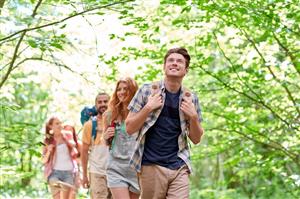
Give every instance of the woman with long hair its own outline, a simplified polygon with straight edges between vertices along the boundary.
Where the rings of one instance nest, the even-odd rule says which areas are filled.
[[[46,124],[46,136],[44,140],[43,159],[43,163],[45,167],[44,174],[48,182],[54,199],[69,199],[71,191],[74,187],[74,179],[75,173],[77,169],[76,158],[78,153],[73,143],[68,140],[67,135],[63,130],[62,124],[60,120],[56,117],[52,117]]]
[[[107,174],[108,186],[112,193],[114,199],[138,199],[140,192],[138,182],[137,175],[134,169],[129,166],[129,161],[135,146],[136,141],[136,137],[128,135],[125,129],[125,120],[128,114],[127,107],[134,95],[138,88],[137,83],[131,78],[126,78],[118,81],[112,97],[109,103],[108,109],[104,115],[104,126],[105,132],[103,135],[104,138],[110,146],[110,151],[107,168]]]

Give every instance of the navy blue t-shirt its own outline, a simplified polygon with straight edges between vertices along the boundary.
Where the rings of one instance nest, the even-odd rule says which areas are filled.
[[[182,159],[177,156],[178,150],[178,138],[181,133],[181,130],[179,114],[179,102],[180,90],[176,93],[171,93],[166,90],[166,97],[164,106],[161,113],[158,118],[154,125],[147,131],[142,161],[142,165],[148,165],[155,164],[172,169],[177,169],[186,163]]]

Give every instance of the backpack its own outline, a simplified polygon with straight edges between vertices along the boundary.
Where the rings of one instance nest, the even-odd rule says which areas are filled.
[[[97,126],[97,115],[98,113],[95,106],[91,107],[86,106],[82,109],[81,114],[80,120],[82,125],[84,125],[84,123],[91,119],[92,123],[92,136],[95,141],[97,134],[96,130]]]
[[[82,110],[80,114],[80,121],[82,125],[92,117],[97,115],[98,114],[97,110],[95,106],[91,107],[85,106]]]

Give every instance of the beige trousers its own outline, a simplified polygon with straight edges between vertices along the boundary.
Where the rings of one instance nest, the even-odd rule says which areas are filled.
[[[189,199],[189,171],[186,165],[177,170],[172,170],[165,167],[160,166],[156,165],[143,165],[141,171],[139,175],[139,181],[141,192],[141,199]]]
[[[94,173],[90,173],[90,186],[91,198],[94,199],[111,199],[112,197],[111,193],[108,187],[107,186],[107,180],[105,175],[98,174]]]

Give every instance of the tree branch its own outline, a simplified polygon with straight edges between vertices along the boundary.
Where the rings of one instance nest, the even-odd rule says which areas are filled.
[[[14,64],[18,56],[18,51],[22,42],[24,38],[26,33],[30,31],[43,28],[49,26],[61,23],[67,20],[77,16],[94,10],[103,8],[119,4],[134,1],[132,0],[127,0],[129,1],[117,2],[113,3],[102,6],[98,6],[94,8],[91,8],[81,12],[75,14],[57,21],[39,26],[31,28],[27,28],[16,32],[4,38],[0,39],[0,41],[3,41],[11,38],[16,35],[21,34],[21,36],[15,48],[13,56],[8,69],[6,72],[6,73],[1,80],[0,85],[0,90],[8,78],[10,74],[15,67],[14,68]],[[34,17],[36,16],[38,7],[41,5],[42,0],[39,0],[33,11],[32,15],[30,16]]]
[[[25,47],[22,51],[21,49],[21,52],[18,52],[17,57],[19,57],[21,53],[22,54],[28,47],[29,46]],[[2,67],[0,70],[5,70],[3,69],[10,65],[11,62],[9,62],[3,66]],[[16,69],[15,68],[14,66],[12,70]]]
[[[0,0],[0,15],[1,13],[1,12],[5,2],[5,0]]]
[[[280,47],[285,51],[285,53],[290,59],[294,67],[298,74],[300,74],[300,64],[294,56],[289,50],[286,46],[284,46],[282,42],[279,39],[273,31],[273,36],[277,42]]]
[[[216,79],[217,80],[222,84],[224,85],[224,87],[234,91],[235,92],[242,95],[255,102],[259,104],[260,104],[267,109],[276,117],[289,127],[295,129],[289,122],[284,119],[279,115],[270,107],[267,104],[260,100],[258,100],[245,93],[240,91],[235,88],[230,86],[229,84],[225,82],[220,78],[209,71],[207,71],[204,67],[200,65],[200,68],[209,75]]]
[[[57,21],[42,25],[30,28],[27,28],[16,32],[10,35],[0,39],[0,41],[3,41],[15,36],[23,32],[28,32],[33,30],[40,29],[50,26],[58,24],[63,22],[67,20],[83,14],[89,12],[99,9],[109,7],[114,5],[126,3],[134,1],[135,0],[129,0],[125,1],[117,2],[109,4],[103,6],[99,6],[92,8],[86,10],[78,13],[72,14],[74,15],[69,16]]]
[[[268,143],[266,143],[251,137],[249,135],[235,129],[225,129],[221,128],[217,130],[228,132],[235,132],[249,140],[253,141],[253,142],[268,146],[270,148],[281,151],[282,152],[285,154],[300,168],[300,164],[297,158],[298,157],[293,156],[292,154],[288,153],[289,152],[285,150],[281,150],[283,149],[272,145]]]
[[[235,65],[231,60],[225,53],[225,52],[221,47],[217,37],[214,31],[212,32],[214,33],[212,33],[214,37],[218,47],[220,50],[223,56],[230,64],[233,69],[234,73],[238,76],[237,77],[242,84],[243,85],[247,87],[255,96],[261,100],[263,100],[262,96],[258,95],[249,85],[247,82],[243,81],[239,74],[238,73],[236,69]]]
[[[296,101],[292,95],[292,94],[286,85],[282,84],[273,71],[270,66],[266,64],[266,61],[264,57],[256,45],[256,42],[252,39],[250,37],[244,29],[239,28],[242,33],[244,33],[245,36],[248,41],[252,44],[254,48],[261,58],[263,62],[263,63],[268,69],[271,74],[277,83],[283,87],[287,94],[289,99],[291,100],[294,105],[295,108],[298,114],[299,115],[300,115],[300,111],[297,105]]]
[[[0,42],[0,46],[1,46],[5,43],[7,43],[18,39],[19,37],[20,39],[20,36],[16,36],[16,37],[11,38],[7,40],[3,41]]]
[[[0,85],[0,89],[1,89],[3,85],[12,71],[13,69],[14,64],[16,60],[19,48],[22,41],[26,33],[26,31],[24,31],[21,35],[20,39],[19,39],[14,51],[14,52],[11,62],[10,62],[8,70],[7,70],[5,75],[4,76],[1,80]]]
[[[86,17],[82,15],[82,18],[86,21],[88,25],[92,28],[95,41],[95,47],[97,55],[99,54],[98,45],[98,38],[95,30],[93,25],[92,24]]]
[[[25,36],[27,31],[23,31],[25,32],[22,32],[20,39],[19,39],[14,51],[14,52],[11,62],[10,62],[8,70],[7,70],[5,75],[4,76],[1,80],[0,85],[0,89],[1,89],[5,82],[8,78],[14,67],[14,64],[16,60],[19,55],[18,52],[21,44]],[[42,0],[39,0],[32,14],[33,19],[34,18],[37,12],[38,7],[41,5]]]
[[[33,19],[35,17],[37,13],[37,9],[38,9],[42,2],[42,0],[39,0],[33,11],[32,15],[31,15]]]
[[[279,142],[272,140],[268,135],[271,133],[267,130],[265,130],[267,134],[258,131],[253,129],[246,125],[242,123],[238,122],[234,120],[230,117],[225,116],[227,115],[216,113],[218,112],[212,112],[212,114],[218,117],[222,118],[226,118],[226,121],[230,121],[232,124],[237,125],[241,128],[244,128],[249,131],[269,141],[270,145],[271,145],[275,148],[277,148],[283,151],[285,151],[295,158],[296,156],[297,158],[297,154],[293,153],[295,152],[290,151],[283,146]]]
[[[287,94],[289,99],[291,100],[294,105],[295,108],[298,114],[298,117],[300,117],[300,110],[297,105],[296,101],[292,95],[292,93],[291,93],[286,85],[281,84],[279,80],[274,73],[270,67],[271,66],[266,65],[266,61],[261,53],[258,49],[255,43],[252,39],[250,39],[249,35],[242,29],[237,25],[235,23],[229,22],[220,15],[217,14],[218,18],[219,18],[226,23],[228,23],[232,24],[232,25],[240,30],[246,38],[254,47],[256,51],[259,55],[263,61],[264,65],[267,66],[268,69],[272,75],[275,80],[276,81],[283,87]],[[295,70],[299,71],[297,69]],[[297,64],[296,67],[297,68]]]
[[[16,69],[19,66],[23,64],[28,61],[41,61],[56,65],[62,67],[71,72],[78,75],[82,78],[87,82],[93,83],[91,82],[87,79],[87,78],[82,75],[84,74],[81,74],[73,70],[73,69],[66,65],[61,63],[57,63],[59,62],[44,59],[41,57],[29,57],[31,58],[26,58],[16,64],[12,70]],[[51,58],[55,59],[54,57]]]
[[[262,15],[266,16],[269,20],[275,20],[272,18],[274,17],[269,14],[266,13],[269,13],[265,11],[268,11],[268,7],[256,7],[256,9],[252,9],[254,8],[248,6],[247,8],[244,3],[240,3],[242,4],[239,4],[239,6],[243,7],[248,10],[252,10],[250,11],[254,13],[259,17],[262,18]],[[283,23],[281,19],[280,21],[280,17],[278,17],[279,21],[276,22],[278,23],[282,26],[288,31],[286,32],[290,32],[294,34],[298,37],[300,36],[299,31],[297,32],[293,30]],[[288,3],[286,3],[285,6],[291,5],[292,3],[290,2]],[[270,28],[268,27],[264,26],[266,27],[264,28]],[[275,4],[274,2],[271,4]]]

